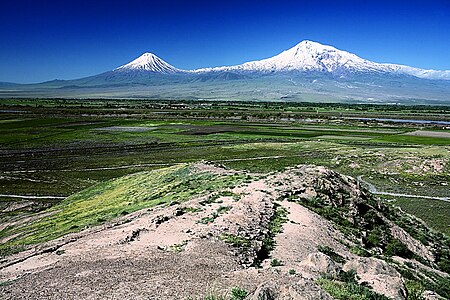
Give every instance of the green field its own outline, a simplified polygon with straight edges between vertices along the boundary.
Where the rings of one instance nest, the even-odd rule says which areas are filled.
[[[450,139],[446,137],[404,135],[422,129],[439,133],[449,133],[448,125],[361,120],[353,118],[381,118],[449,121],[450,109],[446,107],[416,106],[395,106],[294,103],[179,102],[134,100],[114,100],[2,99],[0,103],[0,198],[1,219],[6,221],[47,209],[57,209],[58,205],[76,200],[76,195],[63,200],[50,198],[44,199],[26,198],[32,196],[70,196],[93,186],[109,184],[109,180],[132,174],[145,174],[149,171],[201,160],[213,161],[235,169],[243,169],[255,172],[268,172],[299,164],[313,164],[326,166],[341,173],[356,177],[361,176],[382,191],[405,194],[441,197],[450,197]],[[450,235],[448,214],[450,203],[411,198],[399,198],[391,202],[421,218],[435,229]],[[122,208],[117,208],[100,213],[111,217],[121,213]],[[60,232],[68,232],[66,227]],[[139,205],[130,209],[139,209]]]

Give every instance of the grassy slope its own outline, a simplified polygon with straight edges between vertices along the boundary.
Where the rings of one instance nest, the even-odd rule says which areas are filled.
[[[196,195],[200,195],[208,192],[219,191],[224,188],[236,185],[244,179],[244,175],[218,175],[205,172],[194,172],[190,165],[179,165],[150,172],[141,172],[98,184],[68,198],[44,212],[51,214],[48,216],[21,226],[10,226],[0,232],[0,237],[15,236],[0,246],[0,251],[4,253],[12,252],[16,247],[19,251],[23,246],[30,245],[54,239],[69,233],[79,231],[85,228],[103,223],[107,220],[139,210],[143,208],[148,208],[174,201],[181,202],[185,201]]]
[[[405,211],[425,221],[429,226],[450,236],[450,202],[434,200],[414,198],[394,197],[389,197],[393,202],[394,204],[399,206]]]

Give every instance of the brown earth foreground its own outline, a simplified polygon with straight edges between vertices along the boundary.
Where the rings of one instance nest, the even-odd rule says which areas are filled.
[[[337,202],[348,203],[352,213],[358,214],[358,204],[371,196],[360,188],[354,179],[333,172],[323,167],[299,166],[279,173],[260,176],[254,181],[235,187],[232,191],[236,196],[222,196],[213,203],[205,203],[208,195],[194,198],[180,204],[164,206],[139,211],[104,225],[66,236],[4,259],[0,266],[0,281],[9,283],[0,285],[1,299],[202,299],[211,293],[219,295],[229,292],[232,287],[239,287],[250,293],[247,299],[333,299],[316,281],[324,274],[337,274],[342,270],[355,270],[360,280],[374,291],[394,299],[406,299],[404,280],[397,270],[385,261],[375,257],[360,257],[349,250],[356,242],[336,228],[334,224],[303,206],[299,202],[283,200],[292,195],[299,198],[323,197],[334,206]],[[263,241],[267,236],[274,212],[281,207],[285,209],[288,213],[281,232],[274,236],[275,246],[268,256],[261,252]],[[433,261],[433,255],[429,249],[398,227],[387,221],[393,234],[417,255],[427,260]],[[197,169],[214,173],[236,172],[205,164],[198,164]],[[329,246],[343,260],[337,260],[317,249]],[[425,268],[420,262],[398,258],[402,263],[406,261]],[[283,262],[280,266],[273,265],[273,259]],[[437,299],[433,293],[427,292],[429,299]]]

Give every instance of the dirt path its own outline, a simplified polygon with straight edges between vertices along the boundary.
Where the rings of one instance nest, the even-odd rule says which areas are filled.
[[[78,169],[69,169],[59,170],[49,169],[29,170],[7,171],[2,172],[5,173],[25,173],[48,172],[56,171],[61,172],[86,172],[90,171],[113,170],[119,169],[138,168],[157,166],[170,166],[184,164],[187,162],[173,162],[171,163],[159,163],[137,164],[128,165],[105,167],[90,168]],[[276,159],[294,157],[301,157],[305,155],[303,152],[302,154],[285,156],[281,155],[273,156],[264,156],[245,158],[226,159],[220,160],[211,160],[211,162],[221,163],[224,162],[247,161],[261,160],[268,159]]]
[[[358,181],[366,185],[369,190],[372,194],[379,195],[385,195],[397,197],[416,198],[426,199],[443,201],[450,202],[450,197],[439,197],[420,195],[415,195],[398,193],[386,192],[380,191],[372,184],[368,182],[363,179],[363,175],[359,175],[357,178]]]
[[[16,198],[25,199],[64,199],[67,197],[57,196],[42,196],[24,195],[4,194],[0,194],[0,197]]]

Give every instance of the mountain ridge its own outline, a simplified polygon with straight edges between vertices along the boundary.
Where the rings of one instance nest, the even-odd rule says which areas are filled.
[[[35,98],[50,97],[75,98],[122,98],[215,100],[264,101],[337,102],[358,103],[435,104],[450,104],[450,75],[450,71],[425,70],[401,65],[375,63],[359,57],[357,55],[311,41],[304,41],[273,57],[257,61],[249,62],[240,65],[190,70],[183,70],[172,65],[152,53],[147,52],[130,62],[115,69],[96,75],[70,80],[56,80],[34,84],[10,85],[0,85],[0,97],[31,97]]]
[[[238,65],[200,68],[192,70],[184,70],[174,67],[154,54],[147,52],[129,63],[116,68],[114,71],[147,71],[164,74],[183,73],[191,73],[196,74],[214,72],[234,72],[243,73],[250,72],[263,73],[286,72],[296,71],[307,72],[322,72],[334,74],[340,74],[348,72],[367,72],[386,73],[408,75],[426,79],[435,79],[450,80],[450,70],[441,70],[423,69],[404,65],[388,63],[379,63],[364,59],[352,53],[335,48],[335,47],[308,40],[304,40],[293,47],[282,52],[272,57],[264,59],[246,62]]]

